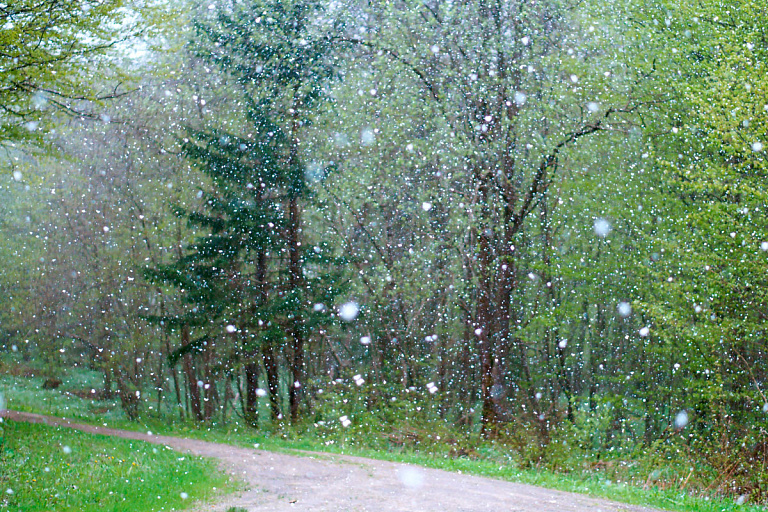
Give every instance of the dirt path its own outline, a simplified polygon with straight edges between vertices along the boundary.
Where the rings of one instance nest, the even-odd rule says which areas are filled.
[[[358,511],[381,512],[481,512],[653,512],[653,509],[616,503],[572,493],[550,490],[528,485],[466,475],[402,464],[348,456],[317,454],[306,456],[289,455],[195,440],[112,429],[74,423],[67,420],[13,411],[2,411],[2,415],[8,419],[68,427],[86,432],[157,443],[196,455],[218,459],[224,469],[246,482],[248,489],[238,496],[227,496],[218,503],[201,507],[199,511],[225,512],[231,507],[242,507],[249,512],[268,511],[354,512]]]

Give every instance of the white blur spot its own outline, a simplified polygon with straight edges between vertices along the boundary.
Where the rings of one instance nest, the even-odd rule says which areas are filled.
[[[480,336],[482,334],[483,330],[482,328],[476,328],[474,331],[474,332],[476,336]]]
[[[361,131],[361,143],[365,146],[369,146],[373,144],[375,140],[375,136],[374,131],[369,128],[367,128]]]
[[[339,420],[344,427],[348,427],[351,425],[351,421],[346,415],[339,417]]]
[[[766,251],[768,251],[768,241],[762,241],[760,245],[761,250]]]
[[[326,310],[326,306],[324,304],[320,303],[316,303],[315,305],[314,303],[313,310],[316,312],[322,312]]]
[[[427,388],[430,394],[434,394],[438,391],[438,387],[433,383],[435,382],[430,382],[428,383],[427,384]]]
[[[597,218],[594,222],[594,231],[598,236],[603,237],[607,236],[611,232],[612,228],[611,224],[607,220],[603,218]]]
[[[62,449],[65,454],[71,454],[72,450],[69,446],[63,446],[63,448]]]
[[[768,413],[768,402],[766,402],[763,406],[762,410],[764,411],[762,412]]]
[[[422,470],[418,468],[410,466],[404,466],[398,469],[398,478],[405,487],[412,489],[420,488],[423,484],[424,478],[424,474]]]
[[[365,381],[360,374],[355,374],[357,375],[353,376],[353,379],[358,387],[363,385],[365,382]]]
[[[642,327],[639,331],[639,335],[642,337],[646,337],[649,335],[650,331],[649,327],[645,326],[647,327]]]
[[[180,498],[183,500],[185,500],[189,497],[187,493],[185,492],[181,492],[180,494]]]
[[[527,100],[527,96],[524,92],[518,91],[519,92],[515,92],[514,99],[515,104],[519,106],[521,106],[525,104]]]
[[[369,345],[371,342],[371,337],[369,336],[364,336],[360,338],[360,343],[363,345]]]
[[[430,202],[423,202],[421,206],[424,211],[426,212],[430,211],[433,207],[433,204]]]
[[[267,394],[266,390],[265,390],[261,388],[257,388],[255,392],[258,397],[265,397]]]
[[[104,233],[106,233],[110,231],[110,228],[107,226],[105,226],[102,228]]]
[[[594,113],[598,111],[600,107],[598,103],[593,101],[594,102],[591,102],[587,103],[587,108],[589,112]]]
[[[751,147],[754,152],[761,152],[763,149],[763,145],[761,142],[757,141],[753,143],[752,143]]]
[[[531,42],[529,37],[528,36],[524,36],[521,40],[522,44],[526,46],[528,46],[530,43]]]
[[[354,301],[350,301],[342,305],[339,310],[339,317],[346,322],[350,322],[356,319],[359,313],[360,309],[358,304]]]
[[[675,418],[675,427],[678,429],[682,429],[688,425],[689,421],[689,417],[687,411],[683,410],[683,411],[678,412]]]
[[[439,46],[435,45],[432,45],[430,49],[433,54],[438,54],[440,50]]]
[[[233,333],[237,331],[237,329],[233,324],[232,326],[231,324],[226,326],[226,332],[231,333]]]
[[[620,316],[624,318],[625,318],[631,315],[632,311],[631,305],[627,302],[625,301],[621,301],[617,306],[617,310]]]
[[[701,313],[702,311],[702,307],[698,304],[694,306],[694,309],[695,313]]]
[[[563,339],[558,343],[558,347],[561,349],[565,349],[567,346],[567,340],[565,339]]]
[[[570,77],[571,83],[577,83],[579,80],[578,76],[574,74],[570,75]]]
[[[535,395],[536,400],[540,400],[543,396],[544,395],[540,392],[536,392]]]
[[[13,179],[18,182],[20,182],[21,181],[23,176],[21,171],[17,170],[14,170],[13,173]]]

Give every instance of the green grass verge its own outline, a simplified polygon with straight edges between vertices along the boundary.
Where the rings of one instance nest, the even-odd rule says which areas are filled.
[[[168,448],[147,443],[84,433],[70,429],[18,422],[5,421],[0,432],[3,437],[0,453],[0,509],[30,512],[118,512],[183,510],[199,500],[206,500],[236,487],[227,476],[217,470],[215,461],[180,454]]]
[[[248,447],[257,447],[269,450],[294,453],[298,450],[344,454],[398,462],[405,462],[433,468],[537,485],[553,489],[576,492],[632,504],[654,507],[676,512],[753,512],[764,511],[765,507],[738,504],[735,500],[693,495],[686,490],[656,488],[644,489],[639,485],[612,481],[604,471],[575,470],[569,473],[553,472],[538,468],[522,469],[516,464],[516,458],[506,446],[478,441],[472,458],[455,456],[451,446],[437,442],[422,447],[398,446],[382,441],[375,431],[359,432],[348,430],[331,433],[310,426],[300,433],[293,430],[258,431],[233,422],[226,425],[201,425],[180,421],[168,413],[149,412],[138,422],[127,422],[117,403],[86,400],[66,393],[67,380],[63,387],[66,391],[42,391],[36,378],[11,380],[0,375],[0,393],[5,393],[9,409],[14,409],[66,417],[88,423],[120,428],[193,438]]]

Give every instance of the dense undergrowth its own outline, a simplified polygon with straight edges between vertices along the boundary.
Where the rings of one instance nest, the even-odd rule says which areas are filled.
[[[181,510],[200,500],[205,500],[234,487],[227,477],[216,469],[214,461],[180,454],[168,448],[145,443],[89,434],[63,428],[9,421],[2,422],[0,445],[0,510],[15,510],[27,512],[45,512],[53,510],[60,512],[117,512]]]
[[[762,497],[729,493],[736,471],[726,474],[719,473],[707,460],[695,455],[684,440],[685,430],[673,431],[647,448],[629,438],[607,451],[594,451],[595,436],[609,428],[597,419],[577,418],[577,422],[551,430],[549,442],[542,447],[529,425],[511,422],[491,440],[484,440],[475,429],[455,427],[450,421],[443,421],[424,396],[412,391],[399,399],[387,401],[386,407],[371,402],[378,392],[341,385],[325,391],[313,417],[298,427],[265,423],[258,430],[245,426],[234,412],[227,420],[201,425],[184,421],[163,406],[158,412],[157,402],[147,398],[140,422],[128,421],[117,400],[103,400],[97,391],[100,385],[97,374],[81,370],[69,372],[58,390],[43,390],[44,378],[20,364],[6,365],[4,373],[0,374],[0,390],[9,409],[42,413],[128,429],[138,429],[274,450],[309,450],[365,456],[512,480],[673,510],[708,512],[735,510],[759,510]],[[260,417],[269,418],[265,404]]]

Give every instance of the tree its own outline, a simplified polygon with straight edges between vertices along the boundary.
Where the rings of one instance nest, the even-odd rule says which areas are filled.
[[[184,148],[187,155],[201,164],[204,171],[212,178],[215,188],[205,202],[210,214],[189,214],[190,221],[211,230],[211,235],[202,239],[175,266],[176,284],[187,290],[189,301],[197,305],[194,315],[205,322],[224,317],[237,319],[237,331],[260,338],[271,396],[273,416],[279,416],[279,383],[274,351],[281,338],[280,327],[286,327],[291,337],[289,402],[291,422],[298,421],[306,377],[305,346],[317,292],[328,297],[334,290],[307,282],[307,264],[316,264],[323,251],[318,245],[314,256],[307,256],[302,214],[308,191],[307,165],[303,162],[302,131],[311,121],[325,82],[332,77],[335,67],[329,54],[331,39],[328,28],[315,22],[322,17],[321,3],[278,1],[222,6],[213,19],[199,19],[196,53],[238,82],[246,121],[239,126],[240,136],[234,129],[192,132]],[[249,422],[255,423],[258,382],[258,364],[245,363]],[[245,359],[254,360],[256,343],[251,339],[242,348]]]
[[[109,66],[103,55],[114,46],[119,38],[126,37],[130,29],[123,22],[125,14],[122,0],[99,1],[91,0],[75,3],[64,0],[48,0],[41,2],[30,0],[19,0],[0,6],[0,129],[0,144],[16,141],[36,138],[45,111],[52,110],[69,113],[77,113],[77,102],[115,96],[118,92],[119,82],[111,91],[103,92],[93,85],[93,77],[99,75],[98,70]]]
[[[526,319],[512,314],[517,310],[525,316],[532,314],[513,303],[519,283],[522,241],[528,222],[558,178],[558,170],[567,165],[569,152],[591,135],[607,131],[626,131],[631,114],[645,102],[638,91],[626,90],[624,75],[633,72],[602,47],[605,34],[588,30],[586,11],[556,2],[525,4],[485,1],[456,3],[455,2],[379,4],[366,9],[367,19],[375,20],[350,38],[377,64],[385,63],[411,74],[410,82],[400,73],[398,85],[413,95],[418,87],[423,102],[430,102],[439,134],[450,135],[450,141],[436,141],[441,153],[428,153],[442,174],[443,190],[457,215],[471,218],[466,240],[461,246],[466,274],[463,288],[470,299],[470,331],[479,363],[482,420],[486,433],[495,430],[501,405],[494,390],[510,387],[525,389],[528,408],[545,429],[543,406],[539,402],[528,362],[528,348],[516,332]],[[562,53],[572,44],[579,52]]]

